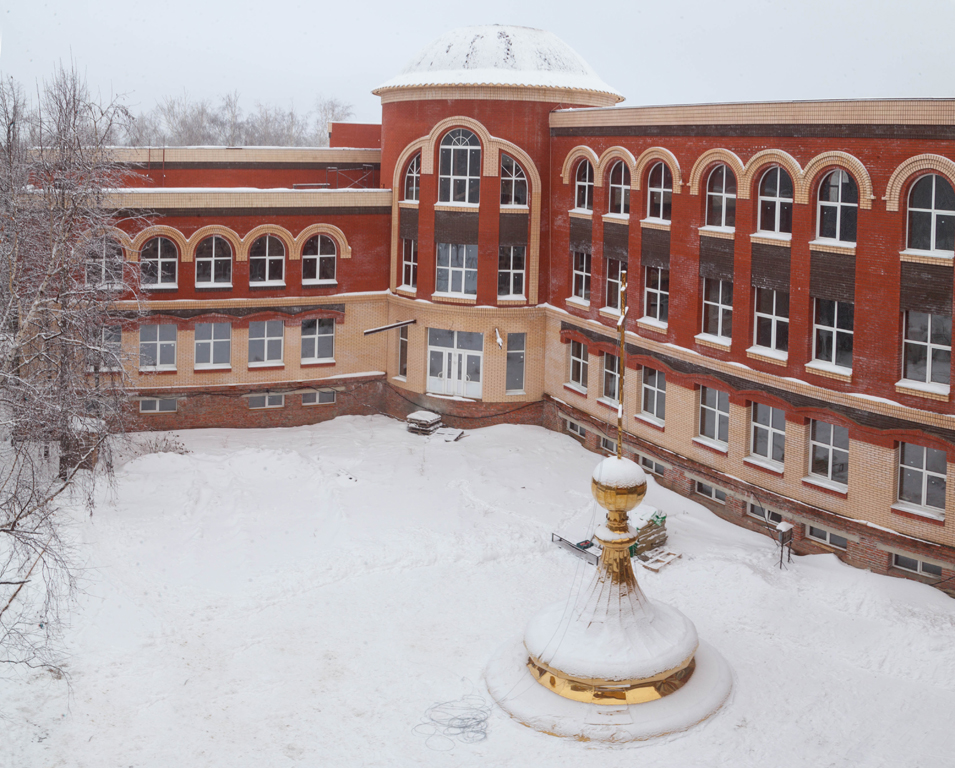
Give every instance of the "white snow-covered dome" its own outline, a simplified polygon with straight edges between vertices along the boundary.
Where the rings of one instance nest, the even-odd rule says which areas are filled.
[[[390,89],[435,86],[500,86],[548,88],[581,91],[608,95],[607,104],[624,100],[620,94],[605,83],[575,51],[551,32],[525,27],[498,25],[484,25],[458,28],[443,34],[415,56],[400,74],[372,91],[377,94]]]

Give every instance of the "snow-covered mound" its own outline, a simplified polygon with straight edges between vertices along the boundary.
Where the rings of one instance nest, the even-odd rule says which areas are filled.
[[[573,49],[551,32],[519,26],[485,25],[458,28],[441,35],[416,55],[399,75],[379,86],[374,93],[393,88],[444,85],[497,85],[569,89],[610,94],[618,102],[624,98],[603,81],[590,66]]]
[[[630,459],[611,456],[603,460],[596,466],[592,475],[592,479],[604,486],[617,489],[634,488],[646,483],[646,476],[644,471],[640,466]]]

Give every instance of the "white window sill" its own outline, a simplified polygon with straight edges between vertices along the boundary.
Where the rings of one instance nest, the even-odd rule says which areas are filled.
[[[949,251],[931,251],[907,248],[899,252],[900,256],[903,261],[908,259],[915,260],[924,260],[952,265],[955,258],[955,252]]]
[[[597,398],[597,402],[603,405],[616,411],[620,405],[620,402],[605,396],[600,396],[602,397]]]
[[[401,285],[396,288],[396,292],[406,297],[412,297],[416,296],[416,292],[417,290],[415,286]]]
[[[804,365],[805,369],[810,372],[848,382],[852,380],[852,369],[845,367],[836,365],[827,361],[819,360],[814,360]]]
[[[419,205],[419,201],[417,200],[404,199],[399,201],[399,207],[413,208],[417,208]]]
[[[445,300],[463,303],[467,303],[471,304],[476,303],[476,294],[457,293],[447,292],[439,292],[435,291],[431,297],[432,299]]]
[[[609,212],[601,216],[603,221],[607,221],[617,223],[629,223],[630,218],[630,214],[626,213]]]
[[[758,231],[750,235],[751,240],[759,241],[759,239],[776,241],[780,244],[787,244],[791,243],[792,237],[792,233],[785,233],[766,231]]]
[[[574,382],[565,382],[564,387],[584,397],[587,397],[587,389]]]
[[[573,216],[591,218],[593,213],[592,209],[580,208],[574,208],[569,210],[569,214]]]
[[[227,283],[201,282],[197,282],[194,286],[198,289],[210,289],[214,288],[221,289],[229,289],[233,288],[233,284],[231,282]]]
[[[325,279],[323,280],[303,280],[302,283],[303,286],[337,286],[338,284],[337,280],[333,279],[329,280]]]
[[[638,325],[663,332],[666,332],[668,328],[668,324],[650,316],[645,316],[638,319]]]
[[[827,250],[831,252],[835,252],[844,253],[848,255],[854,255],[856,250],[856,243],[827,238],[817,238],[809,242],[810,249],[821,250]]]
[[[284,362],[281,360],[274,361],[248,362],[248,368],[280,367],[284,367]]]
[[[336,363],[335,362],[335,358],[304,358],[301,361],[301,365],[332,364]]]
[[[701,234],[707,235],[718,236],[724,235],[735,236],[735,227],[729,227],[713,225],[706,225],[698,228],[698,230]]]
[[[665,421],[649,413],[642,412],[635,414],[634,418],[656,427],[663,428],[665,427]]]
[[[840,483],[821,476],[811,474],[801,478],[803,482],[808,484],[817,486],[821,488],[837,492],[843,494],[847,494],[848,490],[847,484]]]
[[[284,281],[250,281],[250,287],[279,287],[283,288],[286,287],[286,283]]]
[[[399,376],[401,375],[392,377],[392,380],[402,382],[406,382],[408,377],[404,376]]]
[[[151,367],[140,367],[138,371],[143,372],[153,373],[158,372],[177,372],[177,366],[153,366]]]
[[[442,201],[434,204],[434,210],[438,210],[453,211],[458,210],[477,211],[481,207],[479,203],[460,202],[448,201]]]
[[[223,371],[231,371],[231,364],[217,364],[215,365],[195,365],[193,370],[200,371],[212,371],[216,370]]]
[[[527,391],[522,390],[508,390],[505,392],[505,396],[525,396]]]
[[[728,454],[728,444],[718,440],[701,435],[692,438],[692,442],[693,442],[724,454]]]
[[[502,295],[498,294],[497,299],[500,301],[526,301],[526,297],[522,294],[510,294]]]
[[[142,284],[141,286],[143,290],[151,291],[164,290],[178,290],[178,283],[157,283],[155,284]]]
[[[899,500],[892,505],[891,509],[935,520],[945,520],[945,511],[915,504]]]
[[[619,317],[620,313],[619,308],[606,306],[599,309],[599,314],[610,316],[615,318]]]
[[[641,226],[645,226],[651,228],[657,228],[669,230],[671,225],[671,220],[654,217],[646,217],[640,221]]]
[[[731,347],[731,339],[727,337],[718,336],[706,333],[699,333],[694,338],[697,342],[706,346],[711,346],[721,348],[728,351]]]
[[[511,204],[503,204],[500,206],[500,210],[505,213],[524,213],[529,212],[529,205]]]
[[[775,364],[786,364],[788,361],[788,352],[784,352],[770,348],[754,345],[746,350],[748,357],[765,360]]]
[[[762,456],[754,454],[750,454],[744,458],[744,463],[752,464],[768,470],[779,475],[783,475],[784,471],[784,463],[774,461]]]
[[[932,399],[941,399],[947,401],[950,395],[950,385],[932,382],[925,382],[903,379],[895,383],[896,391],[926,397]]]
[[[583,309],[590,309],[590,300],[585,300],[575,296],[571,296],[566,299],[566,303],[574,305]]]

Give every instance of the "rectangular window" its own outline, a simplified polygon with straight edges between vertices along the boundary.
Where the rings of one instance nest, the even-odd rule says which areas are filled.
[[[941,577],[942,573],[942,568],[937,565],[918,560],[918,559],[898,554],[893,554],[893,566],[900,569],[935,577]]]
[[[666,387],[665,373],[644,366],[642,378],[642,403],[641,407],[642,413],[653,417],[661,422],[665,421]]]
[[[229,368],[231,364],[231,323],[197,323],[195,327],[195,352],[194,365],[195,369]]]
[[[607,264],[606,287],[606,308],[620,311],[621,266],[621,261],[617,259],[608,259],[606,263]]]
[[[617,441],[606,437],[601,437],[601,449],[611,454],[615,455],[617,450]]]
[[[402,286],[408,288],[416,288],[417,284],[418,252],[417,241],[413,239],[402,239]]]
[[[911,310],[905,312],[904,322],[903,375],[904,379],[921,383],[936,383],[946,385],[950,385],[951,351],[951,335],[952,321],[950,316],[936,315]]]
[[[580,425],[574,422],[570,421],[565,421],[566,429],[569,432],[581,438],[586,438],[586,430]]]
[[[322,390],[317,392],[303,393],[302,398],[302,405],[332,404],[336,402],[336,392],[333,390]]]
[[[814,359],[851,370],[852,364],[854,325],[854,303],[840,302],[822,299],[815,299],[814,328]]]
[[[588,375],[589,355],[587,347],[582,343],[575,341],[571,341],[570,346],[570,381],[582,389],[587,390]]]
[[[695,489],[697,493],[720,503],[725,503],[726,499],[726,492],[718,488],[697,481]]]
[[[812,420],[810,434],[810,474],[846,486],[848,481],[848,458],[849,442],[848,429],[842,426],[832,425],[822,421]]]
[[[641,466],[646,470],[654,474],[663,475],[665,471],[665,466],[646,456],[639,456]]]
[[[747,514],[750,516],[772,524],[776,524],[783,521],[782,516],[776,512],[765,508],[761,505],[750,502],[747,506]]]
[[[139,401],[139,409],[141,413],[165,413],[177,411],[177,401],[175,398],[151,399],[143,399]]]
[[[732,281],[705,278],[703,292],[703,333],[727,339],[732,337],[732,319],[733,285]]]
[[[780,465],[784,462],[785,446],[785,414],[783,410],[758,403],[753,403],[751,411],[752,426],[751,443],[751,454]]]
[[[248,397],[248,405],[250,409],[263,409],[280,408],[284,407],[284,395],[278,394],[268,394],[264,395],[257,395]]]
[[[282,320],[271,320],[267,321],[254,321],[249,324],[249,335],[248,362],[250,366],[260,366],[281,364],[283,360],[284,334],[284,324]]]
[[[302,321],[301,334],[301,362],[329,362],[334,360],[335,321],[331,319],[311,319]]]
[[[656,267],[646,267],[645,297],[645,317],[664,323],[668,323],[669,270]]]
[[[758,346],[782,352],[788,352],[789,308],[789,294],[785,292],[762,288],[756,288],[754,342]]]
[[[945,451],[901,442],[899,453],[899,469],[898,500],[902,502],[945,511],[947,465]]]
[[[144,325],[140,327],[140,370],[176,370],[176,350],[177,328],[174,324],[164,324],[162,325]]]
[[[398,375],[403,378],[407,378],[408,356],[408,326],[399,327],[398,348]]]
[[[507,333],[506,367],[506,392],[522,392],[524,388],[525,354],[526,335],[522,333]]]
[[[442,243],[438,245],[436,291],[440,293],[451,293],[467,295],[476,295],[478,258],[476,245],[448,244]]]
[[[591,254],[580,252],[573,252],[573,296],[579,299],[589,302],[591,294],[591,278],[592,258]]]
[[[515,296],[524,297],[525,269],[525,246],[499,246],[498,296]]]
[[[604,354],[603,398],[611,401],[618,402],[620,398],[619,388],[620,370],[620,357],[610,354]]]
[[[729,401],[727,393],[703,386],[700,391],[700,420],[699,435],[724,444],[728,444]]]
[[[844,537],[824,529],[809,525],[811,526],[807,526],[808,530],[807,536],[812,539],[828,544],[833,547],[845,550],[849,541]]]
[[[101,326],[97,347],[90,350],[90,368],[94,371],[117,371],[122,369],[122,329],[120,325]]]

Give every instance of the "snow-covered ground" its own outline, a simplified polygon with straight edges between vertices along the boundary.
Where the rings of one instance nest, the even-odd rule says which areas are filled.
[[[684,556],[657,574],[636,569],[648,596],[678,606],[735,669],[735,692],[722,712],[686,734],[627,747],[577,743],[532,732],[493,708],[485,741],[471,743],[423,736],[413,730],[431,705],[475,692],[486,697],[481,670],[498,647],[522,632],[529,617],[544,603],[565,599],[585,564],[550,543],[550,531],[586,528],[595,511],[588,480],[598,458],[567,437],[534,427],[502,426],[468,432],[458,443],[408,434],[400,423],[381,417],[346,417],[313,427],[267,430],[212,430],[178,433],[191,454],[147,454],[120,467],[116,494],[103,497],[93,517],[75,515],[90,570],[68,634],[72,691],[45,672],[0,678],[0,765],[14,768],[222,766],[624,766],[842,767],[877,766],[949,767],[955,765],[955,601],[928,587],[843,566],[834,556],[800,557],[780,572],[771,539],[726,523],[699,505],[651,483],[648,501],[667,512],[671,547]]]

